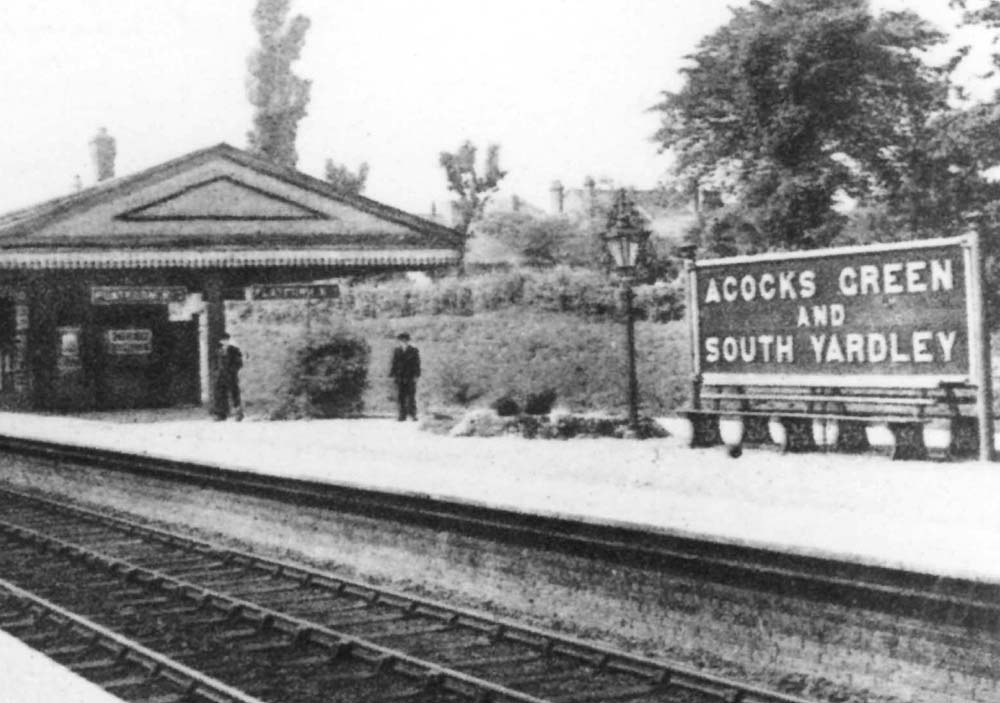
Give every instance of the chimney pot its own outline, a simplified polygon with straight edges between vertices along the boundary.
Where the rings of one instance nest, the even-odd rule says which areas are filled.
[[[563,214],[564,208],[564,188],[562,184],[559,180],[554,180],[550,186],[551,208],[554,214],[559,215]]]
[[[107,131],[106,127],[101,127],[90,143],[91,156],[96,170],[97,181],[103,181],[114,177],[115,170],[116,144],[115,140]]]

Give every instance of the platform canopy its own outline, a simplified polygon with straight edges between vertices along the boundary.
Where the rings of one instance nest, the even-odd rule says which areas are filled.
[[[294,170],[280,167],[224,143],[186,155],[136,174],[106,181],[68,196],[0,216],[0,270],[135,269],[186,269],[295,268],[325,269],[392,268],[415,269],[445,266],[458,261],[461,238],[456,231],[361,196],[341,194],[323,181]]]

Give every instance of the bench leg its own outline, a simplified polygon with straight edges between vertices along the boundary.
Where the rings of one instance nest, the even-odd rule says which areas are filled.
[[[813,422],[811,418],[778,416],[772,419],[769,426],[772,439],[777,443],[783,452],[802,452],[813,451],[817,449],[813,433]]]
[[[902,423],[889,423],[888,426],[893,435],[894,441],[894,447],[891,459],[914,460],[922,460],[928,458],[927,449],[924,443],[923,429],[923,423],[910,422]]]
[[[956,417],[951,419],[952,430],[950,452],[951,456],[959,458],[974,458],[978,456],[979,446],[979,427],[976,417]]]
[[[746,416],[743,418],[744,424],[744,431],[743,442],[746,444],[760,445],[770,442],[770,436],[767,418],[759,416]]]
[[[716,446],[721,443],[719,427],[719,417],[714,414],[704,414],[696,412],[688,412],[687,415],[692,427],[690,447],[695,448],[709,447]]]
[[[844,420],[838,421],[839,427],[839,432],[835,446],[836,450],[840,452],[851,453],[858,453],[867,451],[871,449],[866,429],[866,423],[862,421]]]

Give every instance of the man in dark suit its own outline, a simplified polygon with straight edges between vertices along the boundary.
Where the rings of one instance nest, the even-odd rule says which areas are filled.
[[[216,420],[224,420],[228,417],[231,400],[236,421],[242,421],[243,415],[238,375],[243,363],[242,352],[231,340],[230,336],[225,333],[221,336],[216,358],[217,364],[215,382],[215,396],[213,406],[213,414]]]
[[[409,414],[413,420],[417,420],[416,401],[416,384],[421,372],[419,350],[410,344],[410,334],[402,333],[397,336],[398,344],[393,352],[390,373],[396,384],[398,405],[398,421],[404,421]]]

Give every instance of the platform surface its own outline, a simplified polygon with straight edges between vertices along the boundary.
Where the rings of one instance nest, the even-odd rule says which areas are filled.
[[[416,424],[377,419],[280,422],[213,422],[199,413],[167,411],[159,415],[107,414],[77,417],[0,413],[0,433],[74,443],[318,481],[437,496],[521,511],[651,527],[724,540],[935,573],[1000,581],[1000,464],[894,461],[881,457],[821,453],[786,455],[763,449],[748,449],[740,459],[730,459],[721,448],[691,449],[685,445],[686,422],[663,419],[675,436],[654,440],[581,439],[573,440],[528,440],[516,437],[488,438],[451,438],[420,431]]]
[[[0,700],[4,703],[121,703],[122,699],[109,693],[31,648],[19,640],[0,630]]]

